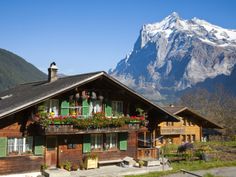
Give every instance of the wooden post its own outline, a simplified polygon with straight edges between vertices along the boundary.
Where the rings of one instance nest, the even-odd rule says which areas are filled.
[[[146,131],[144,131],[144,146],[146,146],[147,145],[146,140]]]

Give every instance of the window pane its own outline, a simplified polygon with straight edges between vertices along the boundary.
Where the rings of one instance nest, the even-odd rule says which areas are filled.
[[[10,153],[14,151],[14,138],[8,138],[8,153]]]
[[[99,149],[101,150],[103,146],[103,135],[101,134],[92,134],[91,137],[91,148],[92,150]]]
[[[121,101],[112,101],[112,107],[113,115],[119,115],[123,113],[123,102]]]
[[[19,154],[23,153],[23,138],[17,138],[16,152],[17,150],[19,153]]]
[[[117,133],[108,133],[110,134],[106,134],[106,148],[116,148],[117,146]]]
[[[25,151],[28,152],[32,152],[33,142],[33,137],[28,137],[26,138]]]

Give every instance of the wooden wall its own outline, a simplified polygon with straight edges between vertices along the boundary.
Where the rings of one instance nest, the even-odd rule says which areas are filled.
[[[68,160],[73,163],[77,164],[81,162],[85,154],[83,154],[82,144],[83,136],[81,135],[71,135],[69,136],[58,136],[58,164],[60,164]],[[128,134],[128,148],[126,151],[122,151],[118,149],[116,150],[95,152],[98,156],[99,161],[108,160],[121,159],[127,156],[129,156],[135,158],[137,157],[137,132],[133,131]],[[75,149],[68,149],[65,140],[69,141],[69,139],[73,139],[75,143],[78,143]]]
[[[7,174],[19,173],[26,172],[40,171],[40,167],[42,163],[43,165],[43,157],[33,156],[13,156],[11,157],[6,157],[0,158],[0,175]]]
[[[164,143],[167,143],[167,139],[169,138],[172,139],[172,143],[175,144],[181,144],[183,141],[183,136],[185,136],[187,141],[187,137],[190,136],[192,140],[192,138],[193,134],[195,137],[195,141],[200,141],[201,139],[201,130],[200,125],[201,127],[201,122],[199,122],[196,120],[194,121],[188,117],[182,117],[180,122],[169,122],[169,125],[167,125],[167,122],[163,122],[159,124],[157,128],[159,133],[160,131],[160,129],[165,127],[170,128],[183,128],[184,132],[180,134],[174,134],[176,135],[168,134],[170,135],[166,134],[162,136],[164,136]],[[184,119],[189,119],[187,120],[191,123],[190,124],[186,122],[186,125],[184,125]],[[158,144],[158,142],[155,143]]]
[[[44,159],[43,156],[37,156],[31,155],[27,154],[29,155],[15,155],[3,157],[0,157],[0,175],[3,174],[7,174],[36,171],[40,171],[40,166],[44,163]],[[27,127],[31,122],[29,119],[29,110],[25,110],[25,111],[20,112],[16,115],[13,115],[0,120],[0,137],[23,137],[31,132],[27,132]]]

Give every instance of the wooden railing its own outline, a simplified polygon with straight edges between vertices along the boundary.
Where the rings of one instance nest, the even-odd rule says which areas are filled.
[[[50,125],[46,128],[44,129],[44,133],[48,135],[65,134],[76,134],[93,133],[99,133],[116,132],[122,132],[135,131],[139,129],[139,128],[138,124],[128,124],[121,127],[114,127],[96,128],[97,129],[92,128],[82,129],[74,128],[73,125]]]
[[[183,134],[185,132],[185,128],[183,127],[160,127],[160,134],[163,135],[170,135],[179,134]]]
[[[138,148],[137,153],[137,159],[155,159],[159,158],[158,155],[158,149],[156,148]]]

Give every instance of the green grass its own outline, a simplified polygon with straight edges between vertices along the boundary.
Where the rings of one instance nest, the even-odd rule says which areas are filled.
[[[236,141],[230,141],[226,142],[218,141],[213,141],[209,142],[194,143],[194,148],[199,149],[206,149],[203,151],[219,155],[219,158],[212,158],[211,161],[207,162],[198,160],[199,161],[185,161],[175,162],[171,163],[171,168],[172,166],[173,170],[161,172],[153,172],[148,174],[138,175],[132,175],[135,177],[160,177],[166,175],[175,173],[180,172],[181,169],[188,170],[186,171],[204,170],[212,168],[221,167],[223,167],[236,166],[236,160],[234,154],[236,146]],[[172,153],[177,151],[178,146],[174,145],[169,145],[165,147],[163,147],[164,153],[167,156],[171,156],[168,158],[174,157],[177,155]],[[208,173],[203,177],[217,177],[213,175]],[[230,155],[228,152],[225,152],[225,148],[227,150],[233,150]],[[232,158],[225,158],[226,156]]]
[[[186,161],[178,163],[172,163],[171,165],[173,169],[174,170],[169,171],[159,172],[154,172],[146,174],[140,175],[132,175],[128,177],[134,176],[132,177],[160,177],[166,175],[175,173],[180,172],[181,169],[184,169],[188,171],[193,171],[197,170],[208,169],[212,168],[221,167],[236,166],[236,160],[234,161],[214,161],[210,162],[198,161]]]

